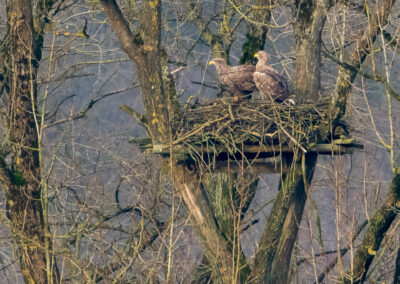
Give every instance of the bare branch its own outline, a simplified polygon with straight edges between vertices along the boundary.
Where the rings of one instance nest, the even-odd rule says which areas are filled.
[[[386,89],[393,98],[399,101],[400,101],[400,94],[397,94],[394,89],[390,86],[386,77],[382,76],[376,74],[372,75],[362,70],[357,66],[350,63],[344,62],[341,61],[327,51],[325,46],[325,50],[322,51],[324,54],[336,63],[341,66],[366,78],[384,84],[384,85]]]
[[[321,283],[322,283],[325,278],[326,275],[334,268],[338,261],[339,256],[337,256],[326,266],[325,266],[324,270],[318,277],[318,283]],[[353,242],[354,242],[365,227],[367,226],[368,222],[369,221],[364,221],[357,229],[353,236],[352,241]],[[340,257],[344,256],[348,251],[350,248],[349,247],[342,249],[339,253]],[[317,283],[313,283],[316,284],[318,284]]]
[[[398,167],[395,172],[392,181],[388,198],[383,206],[377,210],[369,222],[369,226],[360,246],[357,249],[353,262],[354,262],[352,271],[352,275],[349,271],[350,279],[344,279],[344,283],[364,283],[368,270],[376,254],[387,231],[400,211],[400,167]]]
[[[374,42],[380,30],[380,27],[386,24],[391,13],[393,5],[396,0],[383,0],[379,7],[378,11],[372,15],[367,27],[358,41],[357,46],[350,57],[349,65],[359,69],[361,65],[372,50],[373,46],[371,46]],[[352,85],[351,85],[357,74],[357,70],[341,67],[338,73],[338,77],[334,99],[331,109],[332,116],[335,121],[343,117],[346,111],[346,106],[348,98]]]
[[[121,44],[122,49],[124,50],[131,59],[135,61],[139,59],[138,56],[138,50],[140,50],[140,45],[144,45],[137,36],[137,41],[131,40],[136,37],[134,37],[132,32],[129,27],[129,25],[127,21],[124,17],[118,5],[115,0],[100,0],[104,8],[104,12],[109,20],[110,24],[113,28]]]
[[[65,118],[52,122],[48,124],[44,125],[44,129],[46,129],[52,127],[71,121],[80,119],[86,117],[87,112],[91,109],[92,109],[95,104],[100,101],[110,96],[116,95],[121,93],[138,87],[139,86],[135,86],[131,87],[128,87],[128,88],[107,93],[96,98],[90,100],[79,112],[79,113],[74,114],[67,118]],[[56,113],[52,113],[51,117],[54,117]],[[58,110],[58,107],[55,109]],[[63,102],[65,101],[64,99]]]
[[[146,125],[144,116],[141,114],[140,114],[128,106],[124,104],[123,103],[120,107],[120,109],[130,116],[134,118],[139,124],[147,128],[147,125]]]

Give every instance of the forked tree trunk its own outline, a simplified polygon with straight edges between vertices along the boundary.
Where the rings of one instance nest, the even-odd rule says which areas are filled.
[[[242,251],[239,235],[241,222],[256,192],[258,183],[258,176],[254,174],[245,174],[241,177],[236,173],[220,173],[216,174],[206,174],[203,178],[204,189],[207,195],[212,213],[217,223],[220,234],[226,241],[227,245],[233,256],[235,266],[233,269],[234,280],[240,283],[244,283],[250,273],[250,267]],[[208,271],[211,280],[212,271]]]
[[[170,119],[170,115],[168,111],[170,108],[169,93],[165,89],[163,77],[163,69],[161,65],[162,59],[160,42],[161,38],[161,1],[157,0],[145,1],[139,17],[140,25],[140,33],[136,34],[132,32],[117,3],[115,0],[101,0],[105,13],[119,40],[122,48],[137,67],[145,110],[141,121],[146,127],[152,140],[153,144],[168,144],[171,138]]]
[[[255,267],[252,276],[252,281],[266,283],[287,283],[288,272],[290,267],[290,262],[293,245],[296,238],[298,229],[303,211],[306,198],[305,187],[311,183],[317,158],[317,154],[311,154],[304,157],[304,165],[299,161],[294,161],[280,186],[279,192],[267,221],[267,224],[260,242],[255,261]]]
[[[305,186],[311,183],[317,158],[316,154],[303,156],[305,170],[296,161],[285,178],[281,189],[275,202],[267,222],[266,228],[263,234],[259,249],[256,254],[255,267],[253,275],[254,279],[261,279],[265,283],[287,283],[290,267],[292,250],[297,234],[303,212],[306,199]],[[299,1],[295,0],[294,5],[295,20],[294,27],[296,45],[295,49],[296,57],[296,80],[294,86],[294,91],[297,101],[318,101],[320,88],[321,36],[325,21],[325,1],[321,0],[311,1],[313,0]],[[307,178],[303,177],[304,170]]]
[[[171,104],[171,95],[175,87],[172,83],[166,84],[168,75],[166,60],[162,60],[160,43],[161,27],[161,1],[156,0],[143,2],[142,12],[139,16],[139,27],[140,31],[132,32],[127,21],[123,16],[115,0],[101,0],[106,15],[121,43],[123,49],[135,64],[138,70],[145,112],[140,120],[145,125],[153,143],[167,145],[171,142],[172,137],[170,125],[170,112],[173,108]],[[192,224],[197,231],[206,254],[208,262],[212,267],[213,277],[217,282],[230,283],[234,277],[232,252],[228,250],[228,244],[218,227],[204,191],[201,187],[199,178],[196,173],[190,171],[187,167],[178,164],[171,152],[171,163],[174,170],[171,173],[171,178],[185,201],[186,209]]]
[[[199,234],[203,249],[205,250],[206,262],[202,262],[209,265],[204,272],[208,275],[208,271],[212,271],[211,275],[205,277],[218,283],[232,283],[235,276],[234,271],[232,252],[229,248],[229,242],[222,234],[223,231],[227,232],[231,231],[232,220],[225,220],[230,222],[225,224],[220,215],[215,215],[207,197],[201,185],[201,179],[196,172],[190,170],[184,165],[174,166],[174,185],[180,192],[185,202],[187,212],[190,217],[193,226]],[[225,211],[226,207],[221,203],[221,210]],[[225,188],[224,185],[218,188]]]
[[[139,18],[140,32],[136,33],[131,32],[128,22],[124,19],[115,0],[101,0],[106,14],[118,36],[125,51],[135,63],[139,71],[145,109],[145,113],[141,122],[145,124],[154,144],[169,144],[171,138],[169,103],[164,84],[160,62],[160,1],[143,1],[143,12]],[[306,200],[305,187],[311,183],[317,156],[306,154],[303,167],[299,162],[295,162],[285,179],[271,213],[256,256],[255,267],[252,280],[268,283],[286,283],[290,264],[291,253]],[[228,192],[221,184],[215,187],[215,191],[205,195],[198,176],[187,168],[172,161],[174,184],[180,191],[185,201],[187,210],[190,215],[193,226],[198,230],[200,238],[206,253],[208,261],[216,275],[213,279],[217,282],[229,283],[234,279],[232,266],[235,262],[224,234],[231,235],[233,215],[228,208],[228,199],[221,200],[220,206],[216,206],[217,194],[225,196]],[[320,83],[320,69],[321,33],[324,26],[326,11],[330,8],[324,5],[333,5],[334,1],[312,0],[293,0],[296,21],[294,25],[296,44],[296,73],[295,92],[299,101],[315,101],[319,99]],[[224,176],[220,176],[219,182],[223,181]]]
[[[243,183],[238,183],[238,174],[230,173],[216,173],[204,175],[202,184],[207,195],[212,213],[217,223],[219,232],[226,241],[229,249],[234,257],[236,272],[233,273],[235,280],[240,283],[244,283],[250,273],[250,268],[240,246],[240,242],[238,230],[242,219],[252,200],[256,192],[258,183],[258,174],[245,173],[241,178]],[[263,23],[267,23],[270,17],[269,2],[265,0],[258,0],[258,7],[266,7],[262,9],[256,9],[253,13],[253,18],[261,24],[250,24],[246,36],[246,40],[243,46],[240,61],[241,64],[251,64],[254,60],[254,55],[258,50],[263,49],[266,40],[267,28]],[[220,282],[211,268],[207,254],[201,265],[197,274],[199,280],[204,281],[212,280]],[[228,56],[222,48],[224,45],[217,41],[208,41],[216,56],[227,58]],[[245,194],[240,199],[238,196],[240,191]]]

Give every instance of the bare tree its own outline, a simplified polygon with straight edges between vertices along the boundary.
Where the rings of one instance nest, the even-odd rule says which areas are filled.
[[[5,191],[13,235],[18,246],[23,277],[26,282],[48,283],[58,279],[57,269],[51,252],[52,244],[48,228],[46,194],[42,191],[43,185],[41,170],[41,126],[43,122],[37,103],[37,72],[42,55],[44,27],[48,12],[52,7],[53,1],[40,1],[34,12],[31,1],[21,1],[7,1],[8,32],[2,44],[1,64],[2,68],[2,81],[1,94],[6,110],[2,117],[4,132],[7,139],[2,147],[1,168],[1,184]]]
[[[251,279],[261,279],[268,283],[287,283],[293,246],[297,235],[298,225],[302,216],[307,194],[307,188],[311,182],[317,157],[313,155],[307,155],[302,157],[304,166],[299,161],[286,176],[282,183],[282,187],[276,200],[257,252],[253,274]],[[327,1],[313,1],[299,2],[295,1],[292,6],[296,65],[296,80],[294,84],[294,89],[299,101],[318,100],[321,95],[321,74],[322,36],[328,12],[338,3]],[[189,176],[191,181],[200,179],[181,167],[180,179],[176,179],[176,172],[172,174],[175,186],[180,189],[186,203],[187,209],[192,216],[192,221],[199,229],[200,237],[209,259],[213,257],[217,260],[219,268],[213,271],[217,271],[222,275],[216,277],[224,281],[231,281],[233,273],[229,267],[234,267],[230,261],[229,245],[225,244],[223,234],[226,230],[217,230],[221,225],[215,224],[211,213],[221,211],[214,208],[209,208],[200,191],[199,184],[190,183],[182,176]],[[393,6],[393,1],[384,1],[376,5],[376,10],[368,16],[370,20],[366,31],[367,36],[361,36],[354,52],[357,56],[357,62],[340,65],[338,80],[330,115],[334,126],[341,119],[344,113],[348,96],[359,67],[363,62],[368,52],[368,45],[372,45],[379,30],[378,23],[385,25]],[[211,30],[202,20],[198,13],[200,7],[190,3],[195,15],[191,20],[199,26],[200,36],[205,35],[206,42],[218,56],[225,53],[225,58],[229,58],[228,54],[232,43],[232,35],[229,29],[229,23],[235,22],[235,11],[251,24],[262,26],[268,24],[263,21],[268,18],[269,10],[260,16],[256,20],[248,19],[242,9],[244,5],[237,6],[231,2],[229,6],[224,2],[221,26],[215,37],[210,36]],[[103,5],[114,29],[127,52],[139,48],[132,46],[129,50],[125,43],[127,37],[121,36],[121,29],[114,20],[125,21],[121,13],[110,14],[112,10],[119,11],[118,4],[113,1],[102,1]],[[159,11],[152,17],[142,19],[139,26],[149,25],[148,19],[159,18]],[[224,220],[233,220],[228,210],[222,210]],[[321,130],[322,135],[330,136],[332,129]],[[170,160],[171,168],[178,168],[174,160]],[[159,138],[154,138],[150,132],[150,138],[159,144]],[[204,222],[213,228],[203,228]],[[359,272],[354,271],[354,276],[357,280]],[[143,45],[147,46],[147,42],[143,36]],[[227,195],[229,191],[225,190],[223,195]],[[218,224],[220,217],[215,216]],[[215,255],[215,251],[219,250],[220,254]],[[136,63],[140,71],[140,63]],[[142,93],[146,98],[146,90]],[[263,38],[262,32],[258,38]],[[257,39],[253,37],[254,45]],[[164,144],[171,143],[164,140]],[[165,127],[170,127],[168,122]],[[212,196],[209,191],[207,196]]]
[[[1,256],[5,278],[18,260],[24,282],[139,282],[254,283],[327,282],[334,279],[349,283],[398,278],[398,256],[395,262],[399,209],[398,120],[399,107],[398,82],[394,75],[398,68],[398,3],[393,0],[371,1],[230,1],[146,1],[102,0],[96,2],[74,1],[19,1],[7,1],[7,30],[3,34],[0,59],[2,142],[0,149],[0,180],[7,204],[4,219],[18,248],[18,256],[5,263]],[[213,100],[215,96],[230,96],[207,65],[211,57],[222,57],[230,64],[254,63],[254,53],[263,48],[270,54],[271,63],[289,78],[297,106],[289,107],[259,99],[236,103],[228,98]],[[361,138],[365,149],[350,156],[334,155],[348,153],[345,145],[358,145],[351,135]],[[293,119],[293,112],[301,112],[308,126],[296,120],[289,128],[284,119]],[[225,149],[207,137],[209,128],[223,139]],[[262,137],[253,146],[237,138],[239,132],[250,137]],[[268,121],[277,129],[267,132],[260,120]],[[131,139],[145,154],[129,143],[129,135],[139,136],[147,137]],[[240,126],[242,121],[259,120],[247,128]],[[278,191],[265,191],[275,180]],[[265,151],[248,152],[251,147],[264,147]],[[386,168],[370,164],[390,165],[391,171],[385,173]],[[7,244],[2,255],[11,255]],[[385,273],[376,271],[385,265]],[[195,126],[185,133],[185,126]],[[274,177],[259,172],[279,174]],[[207,153],[205,147],[216,149]],[[225,160],[214,159],[221,154]],[[268,195],[267,202],[260,195]],[[313,120],[318,115],[320,124]]]

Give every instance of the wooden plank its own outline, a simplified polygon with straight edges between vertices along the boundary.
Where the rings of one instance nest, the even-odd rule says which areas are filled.
[[[293,153],[294,148],[287,145],[281,145],[283,146],[275,145],[270,146],[264,145],[245,145],[239,149],[232,149],[233,153],[229,151],[222,145],[215,146],[192,146],[193,151],[202,154],[218,155],[225,154],[230,156],[239,154],[244,153],[244,155],[249,154],[264,154],[263,157],[273,156],[277,156],[280,154]],[[318,144],[312,147],[311,147],[306,151],[310,152],[315,152],[322,155],[342,155],[349,154],[353,153],[354,149],[363,149],[363,145],[353,143],[355,144],[347,144],[343,145],[337,144]],[[154,145],[152,149],[152,153],[158,154],[165,155],[169,156],[170,152],[169,150],[169,146],[161,145]],[[189,154],[190,150],[180,145],[176,145],[178,146],[174,146],[174,153],[185,154]]]
[[[281,168],[281,163],[265,162],[254,162],[250,164],[246,164],[240,165],[242,164],[235,162],[219,161],[215,163],[214,171],[217,172],[231,173],[244,171],[249,172],[256,173],[275,174],[286,173],[288,169],[287,165],[283,162]]]

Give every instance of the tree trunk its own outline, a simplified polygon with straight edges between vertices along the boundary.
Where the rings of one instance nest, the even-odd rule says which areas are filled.
[[[324,2],[326,1],[320,0],[315,1],[309,0],[301,1],[295,0],[295,18],[297,19],[294,25],[296,61],[296,73],[295,90],[294,90],[297,100],[302,101],[317,102],[320,98],[320,76],[321,54],[321,35],[326,19]]]
[[[374,14],[369,16],[371,17],[368,23],[368,27],[357,42],[356,47],[347,61],[348,67],[341,65],[340,64],[335,92],[330,111],[333,121],[341,119],[346,114],[346,106],[351,88],[352,88],[352,84],[357,74],[357,70],[362,65],[366,58],[371,52],[374,46],[370,46],[376,41],[376,37],[380,31],[380,28],[386,25],[394,4],[396,0],[383,0],[380,4],[378,11]],[[353,68],[347,68],[351,66]]]
[[[165,58],[163,59],[160,45],[161,25],[160,13],[161,9],[161,1],[145,1],[139,19],[139,30],[134,33],[130,30],[128,23],[122,14],[115,0],[100,0],[110,23],[119,39],[123,49],[135,64],[138,70],[145,112],[141,121],[146,127],[154,145],[159,144],[168,145],[172,139],[170,124],[171,99],[167,98],[174,92],[165,88],[175,88],[171,82],[171,76],[167,76],[168,72]],[[213,272],[213,278],[218,282],[230,283],[234,277],[233,270],[233,257],[226,240],[222,235],[215,220],[208,200],[200,183],[199,177],[194,173],[174,159],[174,153],[171,153],[171,162],[174,169],[171,173],[171,179],[185,201],[186,209],[193,226],[198,232],[209,263]]]
[[[369,15],[368,26],[357,42],[356,47],[345,64],[339,61],[340,65],[334,98],[330,109],[333,122],[341,119],[346,113],[346,106],[351,87],[359,69],[373,48],[373,44],[382,27],[386,25],[394,4],[397,0],[382,0],[375,14]],[[353,275],[348,279],[343,279],[343,283],[360,283],[364,282],[369,268],[375,256],[368,251],[378,250],[384,236],[394,219],[397,213],[394,208],[399,208],[399,169],[398,167],[393,177],[389,197],[385,203],[374,215],[371,219],[366,233],[361,244],[357,249],[354,259],[353,272],[348,271],[346,275]],[[329,135],[329,129],[325,132]]]
[[[311,183],[315,165],[317,160],[317,155],[313,154],[303,155],[305,169],[296,161],[286,177],[270,214],[256,257],[253,277],[262,278],[265,283],[286,283],[290,266],[291,255],[294,243],[297,237],[298,227],[300,223],[306,199],[305,186]],[[326,20],[325,1],[321,0],[314,1],[310,0],[303,1],[295,0],[294,5],[295,21],[294,25],[296,61],[296,80],[294,86],[297,101],[318,101],[320,88],[321,40],[322,31]],[[303,169],[306,173],[306,178],[303,178]]]
[[[399,284],[400,282],[400,248],[398,248],[397,251],[397,253],[395,265],[395,271],[393,279],[393,284]]]
[[[276,283],[287,283],[288,278],[291,265],[291,259],[293,248],[301,221],[305,204],[307,199],[306,190],[298,190],[295,198],[295,202],[290,206],[288,214],[283,227],[281,236],[276,253],[274,260],[272,264],[272,271],[275,271]],[[311,172],[307,178],[307,183],[306,188],[308,187],[312,179],[313,172]],[[306,161],[309,163],[308,167],[316,165],[309,165],[314,161]]]
[[[238,178],[238,175],[230,173],[224,174],[206,174],[203,179],[204,188],[210,201],[210,206],[221,234],[227,242],[228,248],[231,252],[234,258],[236,268],[234,268],[237,282],[244,283],[250,273],[250,268],[244,255],[241,248],[239,235],[241,222],[256,192],[258,183],[258,177],[253,174],[245,174],[242,178]]]
[[[305,186],[310,184],[312,179],[317,158],[317,154],[309,154],[304,156],[305,162],[304,169],[300,162],[294,161],[292,166],[281,184],[279,192],[267,221],[267,225],[260,242],[259,248],[256,254],[255,265],[252,277],[253,281],[259,281],[262,279],[262,283],[286,283],[288,274],[283,272],[289,271],[291,254],[294,242],[297,236],[298,227],[304,207],[306,197]],[[306,180],[303,176],[305,171]]]
[[[9,133],[9,139],[12,150],[11,168],[7,170],[7,166],[3,161],[2,164],[4,177],[0,179],[6,191],[8,215],[11,220],[12,234],[18,246],[22,275],[26,283],[46,283],[58,280],[57,271],[50,255],[51,243],[50,236],[46,235],[46,226],[43,213],[41,190],[41,178],[39,156],[38,131],[38,122],[35,117],[36,113],[36,80],[38,64],[38,59],[35,52],[35,35],[33,23],[32,6],[30,0],[15,0],[7,2],[8,26],[8,35],[7,42],[8,46],[6,64],[8,72],[9,99],[8,110],[8,119],[5,126]]]
[[[209,270],[213,272],[211,279],[217,283],[232,283],[235,276],[232,253],[229,249],[228,241],[222,235],[217,223],[218,218],[215,218],[207,197],[201,187],[201,178],[194,172],[189,170],[186,166],[180,165],[175,165],[173,179],[175,187],[179,190],[185,202],[187,212],[190,217],[191,223],[199,233],[200,239],[207,258],[207,263],[210,265]],[[225,228],[228,232],[231,224],[226,224]]]
[[[271,11],[268,7],[272,1],[266,0],[257,0],[257,8],[253,8],[252,19],[258,23],[248,23],[248,29],[246,33],[246,40],[242,47],[242,51],[240,60],[240,64],[245,64],[254,63],[254,55],[258,50],[263,50],[266,41],[266,37],[268,30],[267,23],[269,22],[271,15]]]
[[[379,250],[380,245],[387,231],[396,217],[400,209],[400,167],[398,167],[393,177],[388,198],[385,203],[373,216],[370,220],[368,228],[361,244],[357,249],[355,257],[353,261],[353,271],[348,273],[348,275],[352,275],[350,279],[344,279],[343,283],[362,283],[364,282],[369,268],[376,254],[369,252]]]
[[[119,39],[122,48],[135,64],[138,70],[139,78],[145,110],[142,122],[146,127],[149,134],[152,140],[153,144],[166,144],[170,142],[171,138],[170,119],[168,110],[172,108],[168,99],[169,93],[165,91],[164,84],[160,41],[161,33],[161,1],[157,0],[149,1],[145,1],[141,12],[139,16],[140,20],[140,30],[135,34],[130,30],[128,22],[124,17],[115,0],[101,0],[106,15],[110,23]]]

